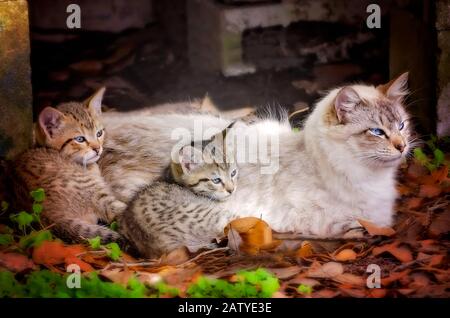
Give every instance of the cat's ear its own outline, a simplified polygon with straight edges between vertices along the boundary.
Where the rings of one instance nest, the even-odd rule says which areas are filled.
[[[188,174],[192,172],[198,168],[203,164],[203,156],[202,151],[201,151],[190,145],[189,146],[185,146],[179,150],[179,162],[182,169],[185,174]]]
[[[215,113],[219,113],[219,109],[217,107],[213,102],[211,98],[210,98],[208,94],[206,94],[202,100],[200,105],[200,109],[207,112]]]
[[[53,138],[57,133],[64,125],[64,114],[54,108],[50,107],[45,107],[41,112],[39,116],[39,125],[41,129],[49,138]]]
[[[404,98],[408,93],[408,82],[409,74],[410,73],[406,72],[396,78],[392,80],[386,84],[377,86],[379,87],[376,88],[384,94],[384,95],[390,99],[394,100],[398,100]]]
[[[338,121],[341,123],[345,122],[347,117],[349,113],[353,111],[356,106],[361,100],[361,99],[357,92],[352,88],[352,87],[348,86],[341,89],[336,96],[334,104]]]
[[[101,110],[103,97],[106,89],[105,87],[101,87],[100,89],[95,92],[92,96],[87,99],[85,103],[91,112],[97,115],[101,115]]]

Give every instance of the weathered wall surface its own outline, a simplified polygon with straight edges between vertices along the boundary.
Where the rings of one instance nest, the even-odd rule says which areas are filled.
[[[436,20],[438,53],[437,62],[437,94],[438,98],[437,111],[437,115],[438,119],[437,124],[437,134],[440,136],[450,136],[450,0],[439,0],[436,5],[436,11],[437,22]]]
[[[57,0],[39,0],[30,2],[30,17],[33,27],[41,29],[66,29],[66,20],[70,13],[66,13],[67,7],[71,4],[79,4],[81,11],[81,30],[87,31],[119,32],[131,28],[141,28],[153,21],[153,9],[151,0],[112,0],[104,1],[82,0]]]
[[[32,98],[31,83],[29,30],[28,17],[28,9],[26,0],[0,0],[0,158],[10,158],[24,150],[31,145],[32,137]]]

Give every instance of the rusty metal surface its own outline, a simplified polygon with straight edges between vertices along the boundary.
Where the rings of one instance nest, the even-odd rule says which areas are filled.
[[[32,104],[30,58],[29,27],[28,20],[28,8],[26,0],[5,1],[0,0],[0,158],[4,157],[10,158],[19,153],[31,145],[32,137]]]

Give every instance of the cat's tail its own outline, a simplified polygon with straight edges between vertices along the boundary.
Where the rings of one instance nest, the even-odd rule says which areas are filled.
[[[56,224],[51,228],[60,238],[73,241],[82,243],[91,238],[100,237],[102,243],[106,243],[115,242],[122,243],[123,239],[121,235],[118,233],[105,226],[91,223],[85,220],[77,219],[63,218],[65,219],[58,219],[58,221],[54,222],[47,220],[44,222],[49,224],[54,223]]]

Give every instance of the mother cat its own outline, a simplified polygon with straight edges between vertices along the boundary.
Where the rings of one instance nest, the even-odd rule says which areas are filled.
[[[246,134],[256,133],[258,137],[275,136],[279,141],[279,151],[269,159],[279,161],[279,168],[274,174],[261,174],[262,163],[239,163],[240,175],[239,185],[233,197],[223,204],[224,211],[232,211],[241,216],[251,216],[262,217],[276,232],[291,232],[326,238],[346,236],[359,226],[357,219],[367,219],[380,226],[391,226],[393,221],[393,208],[396,197],[395,178],[397,167],[410,149],[410,124],[403,106],[408,77],[406,73],[386,84],[378,87],[362,85],[355,85],[334,89],[320,101],[306,122],[303,132],[293,132],[288,124],[267,120],[248,126]],[[186,128],[193,132],[195,124],[201,123],[203,128],[214,127],[222,129],[229,124],[228,120],[206,115],[191,115],[169,114],[154,116],[105,116],[105,122],[110,134],[105,146],[105,155],[100,162],[105,178],[111,185],[119,199],[129,202],[142,186],[149,184],[159,178],[170,161],[170,154],[176,142],[170,138],[175,128]],[[224,221],[217,224],[217,229],[211,230],[220,233],[226,220],[226,212]]]

